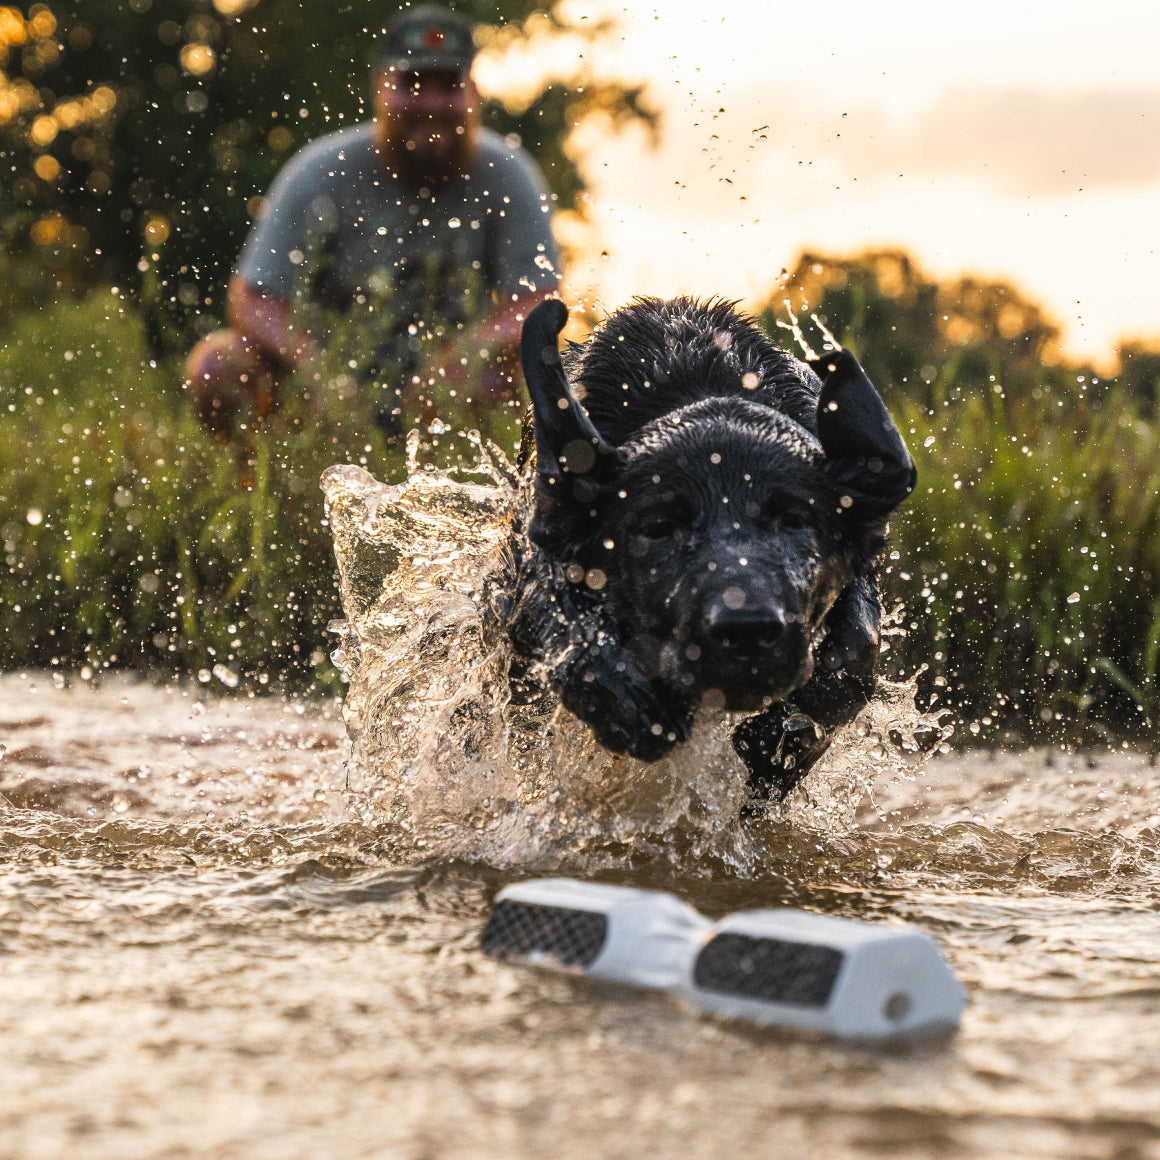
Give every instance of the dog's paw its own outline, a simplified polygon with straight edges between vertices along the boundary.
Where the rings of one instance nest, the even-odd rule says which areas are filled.
[[[622,661],[614,666],[592,666],[570,674],[568,682],[557,688],[563,705],[588,725],[598,743],[612,752],[625,754],[647,762],[657,761],[676,745],[688,739],[693,714],[688,706],[658,693],[645,675],[629,662]]]
[[[761,816],[769,803],[783,800],[826,752],[831,742],[831,733],[792,705],[779,702],[766,711],[744,720],[734,729],[731,738],[735,750],[744,762],[749,772],[748,786],[751,796],[744,810],[745,816]]]

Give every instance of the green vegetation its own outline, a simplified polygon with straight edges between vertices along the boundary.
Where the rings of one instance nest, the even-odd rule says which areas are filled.
[[[898,670],[911,673],[927,665],[924,679],[984,737],[1009,727],[1025,734],[1090,738],[1107,730],[1150,736],[1156,725],[1156,642],[1160,632],[1160,431],[1154,416],[1158,358],[1138,344],[1123,349],[1117,378],[1105,382],[1089,368],[1051,360],[1059,339],[1055,327],[1011,286],[966,279],[939,285],[926,280],[904,253],[881,252],[843,259],[803,255],[786,289],[764,313],[767,327],[786,315],[783,299],[804,318],[812,312],[862,359],[905,434],[919,468],[919,487],[892,524],[892,553],[885,570],[884,598],[902,609],[892,651]]]
[[[7,567],[0,575],[0,668],[35,665],[96,673],[111,665],[200,673],[204,679],[304,686],[315,677],[336,684],[325,657],[327,620],[339,614],[331,547],[317,481],[331,462],[368,462],[382,478],[400,478],[405,469],[399,441],[385,442],[348,375],[325,365],[320,382],[287,383],[286,402],[266,427],[249,423],[245,446],[220,445],[196,422],[181,390],[179,367],[149,358],[142,317],[119,296],[98,292],[79,305],[69,303],[21,317],[6,331],[0,355],[0,410],[13,437],[0,447],[0,533]],[[510,444],[514,419],[504,432]]]
[[[887,565],[886,594],[905,605],[904,668],[925,664],[970,718],[986,729],[1015,724],[1022,731],[1055,733],[1061,720],[1083,727],[1107,718],[1120,727],[1148,728],[1156,661],[1147,644],[1155,636],[1160,572],[1160,433],[1123,387],[1115,386],[1095,399],[1074,378],[1065,397],[1045,384],[1022,398],[1008,394],[1000,378],[986,390],[953,399],[953,379],[945,372],[935,379],[930,408],[894,401],[895,414],[904,422],[920,472],[919,488],[894,526],[893,556]]]
[[[809,259],[788,294],[796,310],[806,305],[870,365],[920,465],[919,488],[896,521],[885,578],[887,605],[899,605],[898,634],[889,636],[892,665],[911,674],[926,665],[923,681],[985,737],[1008,727],[1030,734],[1089,738],[1104,732],[1154,739],[1160,626],[1160,426],[1153,416],[1154,380],[1131,365],[1107,383],[1087,369],[1046,362],[1044,348],[1025,359],[1011,319],[1026,317],[1050,335],[1050,326],[1012,290],[976,286],[980,301],[1015,303],[1002,334],[996,310],[975,315],[974,331],[943,305],[962,289],[938,285],[922,309],[897,270],[921,286],[922,278],[900,255],[872,254],[853,259]],[[261,686],[333,684],[325,623],[339,613],[318,478],[331,462],[362,462],[383,479],[401,478],[403,450],[382,438],[338,356],[314,380],[288,384],[285,404],[265,427],[251,425],[243,450],[218,444],[191,418],[176,364],[151,358],[141,315],[125,296],[101,292],[15,317],[0,337],[0,408],[14,437],[0,449],[0,533],[8,565],[0,577],[0,667],[51,665],[70,671],[127,665]],[[501,414],[488,435],[511,448],[517,416]],[[830,286],[807,284],[816,266],[830,273]],[[894,344],[910,353],[895,367],[874,362],[896,357]],[[843,312],[852,301],[862,310],[857,327]],[[453,457],[457,444],[444,442],[433,454]]]

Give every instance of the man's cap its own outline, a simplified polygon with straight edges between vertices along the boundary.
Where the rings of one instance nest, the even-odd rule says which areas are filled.
[[[452,10],[435,4],[403,9],[391,19],[385,30],[381,61],[383,67],[403,71],[445,70],[466,72],[470,69],[475,53],[471,22]]]

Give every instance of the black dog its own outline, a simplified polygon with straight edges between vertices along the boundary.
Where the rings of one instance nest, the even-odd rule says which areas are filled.
[[[914,488],[915,467],[878,394],[850,353],[838,350],[806,365],[781,350],[729,302],[641,299],[611,316],[586,344],[557,348],[568,310],[556,299],[537,306],[524,324],[520,351],[534,411],[525,431],[525,459],[535,452],[535,488],[529,523],[514,536],[515,592],[506,614],[517,653],[543,667],[562,702],[608,750],[654,761],[687,737],[696,707],[761,711],[735,728],[732,742],[749,769],[754,809],[789,792],[828,747],[832,729],[851,720],[873,692],[880,610],[876,565],[885,541],[887,517]]]

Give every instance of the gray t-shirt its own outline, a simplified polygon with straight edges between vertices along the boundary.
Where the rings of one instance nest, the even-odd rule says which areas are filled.
[[[554,290],[558,284],[559,254],[550,229],[550,193],[532,157],[491,130],[479,130],[479,160],[465,179],[431,193],[404,189],[383,168],[376,153],[373,121],[317,139],[297,153],[278,175],[269,192],[264,212],[253,227],[241,254],[237,274],[250,285],[285,300],[322,302],[345,314],[357,303],[385,299],[395,333],[411,324],[458,323],[487,311],[489,291],[507,297],[523,290]]]

